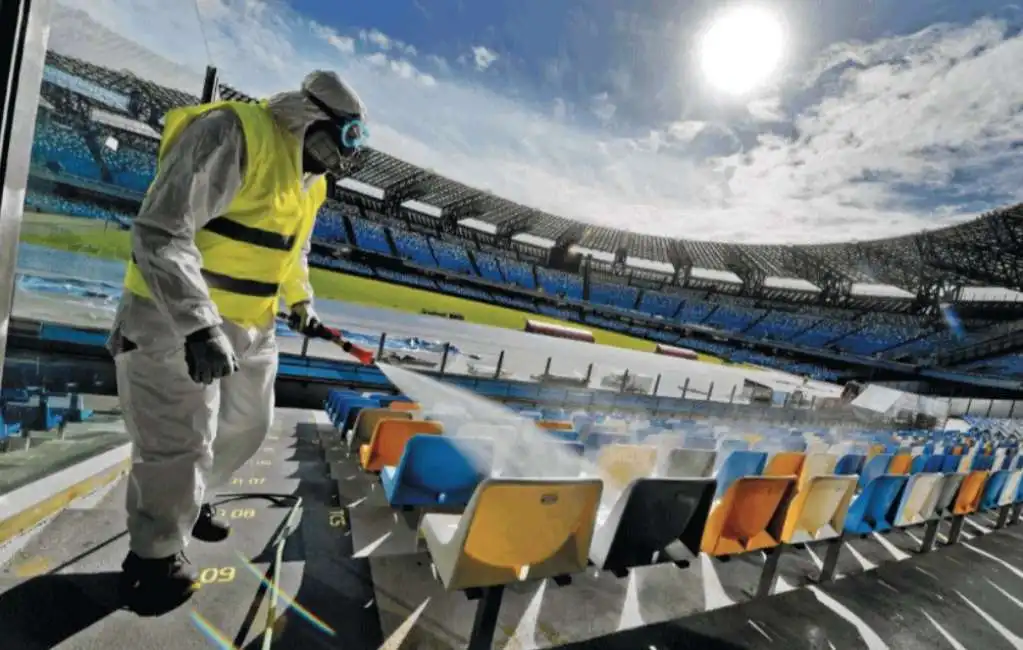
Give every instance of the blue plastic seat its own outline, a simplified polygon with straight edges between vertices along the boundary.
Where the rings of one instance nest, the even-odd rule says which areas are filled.
[[[1006,470],[994,472],[989,478],[985,486],[979,510],[983,511],[997,508],[999,499],[1011,472]]]
[[[385,467],[381,473],[381,480],[387,500],[393,506],[464,506],[469,502],[478,484],[491,474],[494,454],[494,445],[492,440],[485,438],[452,438],[436,435],[415,435],[408,441],[397,467]]]
[[[941,471],[945,474],[957,472],[962,457],[959,455],[947,454],[945,456]]]
[[[862,491],[853,501],[849,508],[844,527],[846,532],[857,534],[868,534],[872,532],[884,532],[891,529],[888,517],[892,507],[908,479],[906,475],[883,475],[874,478],[866,484]]]
[[[733,482],[745,476],[758,476],[762,474],[768,458],[768,453],[743,450],[730,452],[722,462],[716,474],[717,486],[715,498],[721,498]]]
[[[861,472],[858,487],[860,490],[864,490],[872,481],[886,473],[893,457],[891,454],[878,454],[865,463]]]
[[[345,431],[346,423],[350,420],[354,420],[354,416],[363,408],[379,408],[380,404],[378,400],[374,399],[368,399],[361,397],[348,397],[343,399],[341,404],[332,419],[333,426],[340,430]]]
[[[836,464],[835,471],[835,475],[858,475],[864,466],[865,456],[861,454],[846,454],[840,458]]]
[[[940,473],[944,472],[945,455],[941,454],[938,454],[927,457],[924,468],[922,471],[928,473]]]
[[[930,456],[919,455],[912,458],[909,474],[915,474],[920,473],[924,471]]]

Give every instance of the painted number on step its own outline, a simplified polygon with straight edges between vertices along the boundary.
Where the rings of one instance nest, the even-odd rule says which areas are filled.
[[[235,567],[209,567],[201,570],[199,580],[195,585],[195,589],[205,585],[223,584],[233,582],[236,577],[236,571]]]
[[[223,518],[238,519],[253,519],[256,515],[256,510],[252,508],[237,508],[229,510],[222,508],[218,509],[218,515]]]
[[[338,528],[341,527],[346,527],[347,524],[346,519],[346,515],[344,511],[330,512],[328,518],[330,527]]]
[[[263,485],[266,479],[261,477],[252,477],[246,478],[236,477],[232,479],[232,485]]]
[[[272,465],[272,461],[268,459],[259,459],[261,460],[257,460],[255,464],[258,466],[268,466]]]

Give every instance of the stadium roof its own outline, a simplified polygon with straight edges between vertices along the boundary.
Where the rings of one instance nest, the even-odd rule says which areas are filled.
[[[826,296],[849,296],[856,287],[886,285],[901,289],[929,303],[957,298],[956,290],[965,286],[1003,287],[1023,292],[1023,204],[986,214],[963,224],[891,239],[837,244],[788,246],[736,244],[665,238],[591,225],[553,215],[480,191],[376,149],[368,148],[361,153],[351,171],[350,179],[379,189],[385,202],[413,209],[418,205],[429,205],[443,218],[507,239],[546,240],[551,245],[574,246],[582,252],[595,251],[603,258],[621,253],[626,257],[670,265],[689,276],[695,269],[734,275],[755,292],[779,278],[809,282]],[[114,71],[50,52],[47,59],[52,66],[128,96],[140,90],[148,102],[160,109],[197,102],[199,98],[140,79],[127,72]],[[229,86],[220,85],[220,94],[223,99],[254,100]]]

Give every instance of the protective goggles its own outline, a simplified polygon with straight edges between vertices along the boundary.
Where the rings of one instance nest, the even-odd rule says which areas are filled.
[[[321,111],[331,120],[336,128],[336,142],[340,152],[345,157],[352,157],[363,147],[369,136],[369,132],[362,120],[361,115],[342,113],[338,112],[310,92],[306,92],[305,96]]]

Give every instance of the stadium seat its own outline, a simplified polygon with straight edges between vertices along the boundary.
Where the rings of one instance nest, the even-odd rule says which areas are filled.
[[[381,482],[388,502],[393,506],[462,506],[467,504],[476,488],[492,471],[494,456],[494,442],[485,438],[451,438],[440,435],[417,435],[411,436],[407,443],[397,466],[385,466],[381,472]]]
[[[717,489],[716,498],[722,498],[732,483],[740,478],[747,476],[757,476],[761,474],[766,464],[767,454],[763,452],[745,451],[735,451],[730,453],[721,465],[716,475],[717,481]]]
[[[359,412],[354,425],[348,437],[348,449],[358,449],[363,444],[368,443],[371,439],[378,423],[385,419],[412,420],[412,413],[403,411],[396,411],[389,408],[364,408]]]
[[[663,551],[674,542],[680,540],[694,557],[700,552],[700,543],[715,491],[714,479],[638,478],[629,483],[615,502],[606,519],[597,526],[589,556],[594,565],[621,577],[631,568],[674,561]]]
[[[931,473],[919,473],[910,476],[902,493],[901,499],[897,503],[894,516],[891,523],[897,528],[912,526],[927,522],[935,516],[935,510],[940,494],[944,478],[941,474]]]
[[[421,405],[415,402],[400,400],[392,400],[388,405],[389,408],[394,411],[399,411],[416,412],[421,410]]]
[[[887,474],[900,475],[909,474],[913,461],[913,457],[908,454],[897,454],[892,457],[887,470]]]
[[[999,499],[998,506],[1001,507],[1011,505],[1016,502],[1020,489],[1021,483],[1023,483],[1023,470],[1012,470]]]
[[[940,518],[944,518],[953,515],[953,507],[960,488],[963,482],[966,477],[966,473],[951,473],[949,474],[944,474],[938,498],[935,504],[935,515]]]
[[[711,556],[728,556],[777,546],[779,542],[767,529],[794,482],[792,477],[771,477],[747,476],[733,480],[721,499],[713,505],[701,542],[701,550]]]
[[[356,413],[363,408],[380,408],[379,401],[374,399],[367,399],[360,396],[353,398],[347,397],[342,399],[333,417],[333,424],[338,430],[343,432],[351,428]]]
[[[667,478],[704,478],[712,475],[716,456],[716,451],[676,448],[663,450],[664,459],[661,475]]]
[[[843,455],[838,461],[835,468],[835,474],[840,475],[858,475],[862,470],[866,460],[864,455],[852,453]]]
[[[818,475],[799,478],[800,482],[794,497],[787,503],[779,539],[783,543],[795,544],[822,540],[836,537],[842,533],[849,506],[855,492],[856,480],[855,476]]]
[[[1011,474],[1009,471],[996,471],[991,473],[985,484],[981,501],[978,509],[982,511],[992,510],[998,507],[1001,495]]]
[[[385,419],[378,423],[369,442],[360,447],[360,464],[364,470],[372,472],[379,472],[386,466],[397,466],[408,441],[413,436],[419,434],[432,434],[439,435],[444,432],[441,423],[435,421],[415,420],[391,420]]]
[[[634,479],[651,476],[656,466],[657,456],[657,447],[638,445],[613,444],[601,448],[598,455],[596,464],[604,479],[610,483],[609,487],[622,489]]]
[[[864,464],[860,475],[858,487],[862,490],[875,479],[887,473],[887,469],[893,457],[889,454],[877,454],[867,460]]]
[[[536,580],[580,572],[586,568],[602,491],[602,482],[598,479],[503,479],[489,478],[479,485],[462,515],[430,514],[423,516],[420,527],[438,576],[448,591],[512,584],[524,580]]]
[[[536,425],[543,429],[554,431],[573,431],[575,427],[571,421],[563,421],[537,420]]]
[[[845,531],[854,534],[868,534],[874,532],[884,532],[892,528],[888,520],[888,515],[892,505],[898,497],[907,480],[906,475],[880,475],[869,481],[851,503],[845,523]],[[882,454],[873,458],[868,464],[886,455]],[[891,458],[885,458],[882,462],[886,465]],[[881,466],[880,462],[874,466]]]
[[[806,455],[803,465],[799,474],[798,489],[802,489],[803,484],[807,482],[812,478],[816,476],[826,476],[839,474],[835,470],[838,460],[837,455],[826,453],[811,453]]]
[[[923,469],[919,471],[926,473],[944,473],[945,456],[942,454],[936,454],[927,457]]]
[[[770,457],[762,473],[765,476],[796,476],[800,475],[806,457],[804,453],[800,452],[779,452]]]
[[[982,499],[984,486],[990,473],[984,469],[968,472],[963,480],[955,499],[952,509],[953,515],[964,515],[976,512]]]

